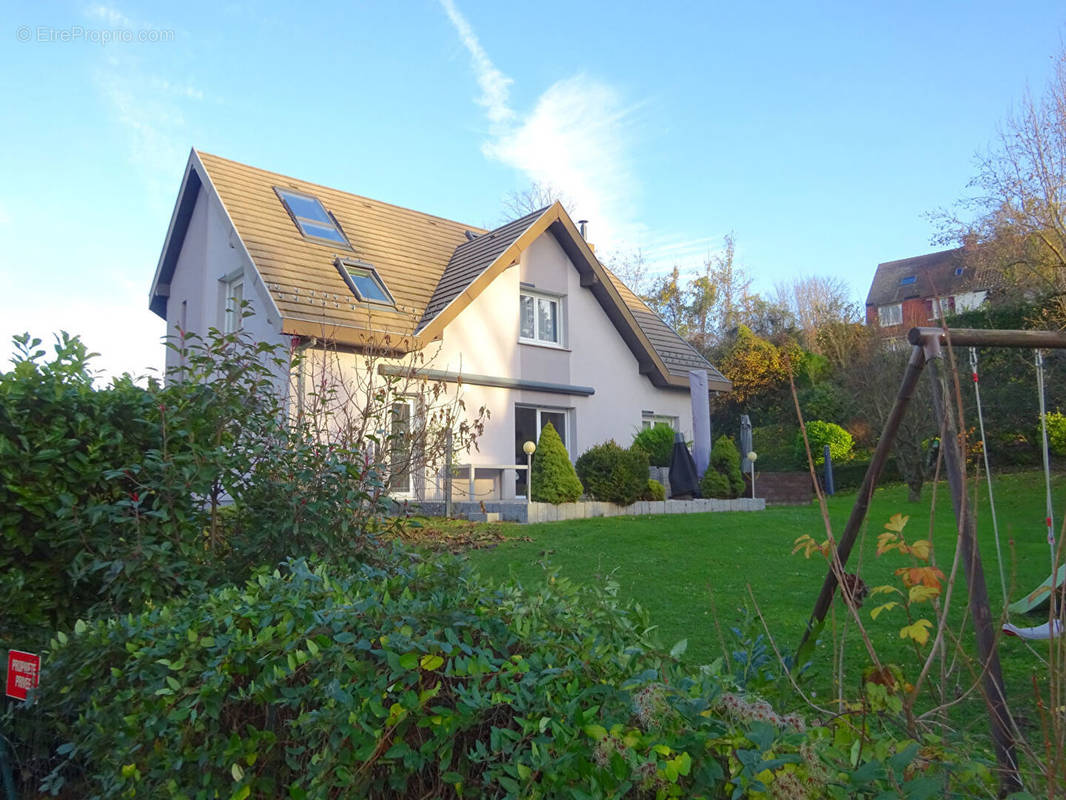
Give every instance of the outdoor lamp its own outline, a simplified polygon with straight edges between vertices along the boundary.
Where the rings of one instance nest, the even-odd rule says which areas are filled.
[[[527,457],[526,490],[526,498],[527,504],[531,499],[531,462],[532,456],[536,449],[536,444],[532,441],[525,441],[522,448]]]

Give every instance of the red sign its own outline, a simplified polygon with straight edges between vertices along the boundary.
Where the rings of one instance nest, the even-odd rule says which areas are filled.
[[[40,657],[35,654],[10,649],[8,656],[6,691],[7,696],[22,700],[27,700],[29,690],[36,688],[38,684],[40,665]]]

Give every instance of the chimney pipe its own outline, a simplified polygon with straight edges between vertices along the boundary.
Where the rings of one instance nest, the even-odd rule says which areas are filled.
[[[587,226],[588,220],[578,220],[579,230],[581,235],[583,239],[587,239]]]

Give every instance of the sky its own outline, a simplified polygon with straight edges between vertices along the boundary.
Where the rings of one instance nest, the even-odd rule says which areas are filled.
[[[564,194],[600,254],[641,251],[654,270],[696,270],[733,232],[739,261],[763,293],[797,277],[817,274],[846,280],[857,303],[864,300],[877,263],[937,250],[929,213],[966,197],[976,161],[1028,88],[1041,91],[1066,34],[1066,4],[1059,0],[954,0],[875,2],[564,2],[515,3],[433,0],[323,2],[311,5],[192,0],[182,3],[6,1],[0,13],[0,359],[7,369],[12,335],[27,331],[49,343],[59,329],[83,336],[107,375],[161,367],[163,323],[148,311],[148,293],[191,147],[277,172],[478,226],[494,227],[506,220],[506,198],[538,181]]]

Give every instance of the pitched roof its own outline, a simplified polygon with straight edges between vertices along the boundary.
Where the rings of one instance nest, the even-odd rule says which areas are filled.
[[[550,207],[545,207],[463,243],[456,248],[445,269],[427,306],[419,327],[423,328],[458,296],[486,269],[543,215]]]
[[[672,375],[688,381],[688,371],[702,369],[707,371],[709,388],[716,391],[730,391],[732,383],[691,345],[666,323],[638,296],[611,271],[604,269],[639,325],[663,359]]]
[[[979,287],[974,286],[975,273],[972,267],[968,266],[964,258],[964,248],[957,248],[878,264],[865,304],[880,306],[900,302],[906,299],[945,296]]]
[[[582,286],[590,289],[638,361],[641,370],[656,386],[688,387],[687,369],[707,368],[710,388],[726,392],[732,385],[600,264],[559,202],[490,231],[274,173],[193,150],[152,287],[150,308],[165,318],[167,293],[195,201],[202,186],[216,195],[275,305],[285,333],[325,337],[341,344],[358,346],[371,341],[384,342],[397,351],[417,349],[432,339],[539,236],[551,232],[580,273]],[[338,224],[351,246],[304,238],[275,191],[276,187],[315,196]],[[357,302],[334,262],[339,257],[370,263],[396,299],[396,309]]]

